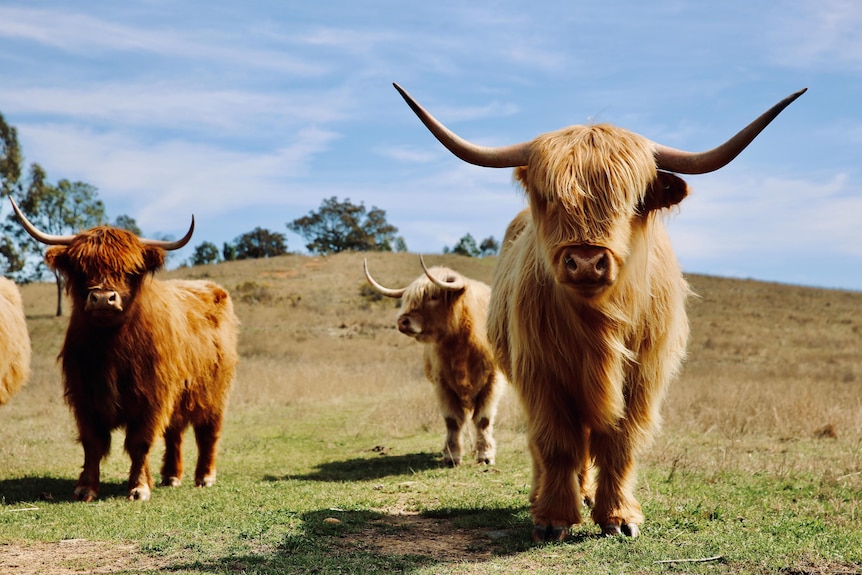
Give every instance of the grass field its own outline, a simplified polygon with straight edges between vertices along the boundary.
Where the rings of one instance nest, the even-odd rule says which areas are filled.
[[[103,491],[97,503],[73,503],[70,497],[83,460],[71,416],[63,401],[57,359],[68,317],[54,318],[55,294],[53,284],[23,286],[34,351],[32,380],[0,413],[0,573],[225,573],[715,573],[842,574],[862,571],[862,294],[701,276],[688,277],[698,296],[689,302],[692,331],[688,362],[665,402],[663,432],[641,458],[637,493],[648,519],[638,539],[602,538],[594,524],[578,526],[566,543],[538,546],[530,543],[529,491],[530,469],[521,414],[513,393],[504,398],[497,434],[499,449],[496,466],[441,467],[444,427],[421,367],[421,347],[394,330],[395,302],[374,297],[364,286],[361,254],[344,254],[323,259],[297,255],[176,270],[166,276],[214,279],[232,291],[241,321],[241,362],[221,443],[218,482],[212,489],[194,489],[189,479],[178,489],[156,488],[150,502],[127,502],[124,496],[129,461],[118,432],[110,458],[103,465]],[[405,285],[422,271],[414,254],[371,254],[368,261],[376,279],[389,286]],[[428,264],[446,264],[474,278],[490,281],[496,260],[431,255]],[[186,439],[187,458],[195,458],[192,436]],[[162,447],[159,443],[153,461],[157,473]]]

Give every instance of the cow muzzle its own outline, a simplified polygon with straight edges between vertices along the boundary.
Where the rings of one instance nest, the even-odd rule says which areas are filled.
[[[397,327],[400,332],[406,335],[413,337],[419,336],[422,332],[421,326],[408,315],[400,315],[397,320]]]
[[[112,290],[95,289],[89,291],[86,301],[85,307],[85,311],[98,314],[122,313],[123,309],[123,304],[121,295],[117,292]]]
[[[616,280],[618,269],[616,262],[610,250],[604,247],[589,245],[576,245],[564,249],[561,255],[562,268],[560,276],[564,283],[580,291],[588,297],[596,294],[604,288],[610,285]]]

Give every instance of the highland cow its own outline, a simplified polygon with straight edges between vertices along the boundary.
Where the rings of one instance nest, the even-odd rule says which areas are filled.
[[[445,465],[456,466],[461,463],[464,425],[468,418],[472,419],[476,433],[476,458],[479,463],[495,464],[496,450],[493,430],[499,401],[505,388],[505,380],[497,367],[486,333],[486,318],[490,289],[486,284],[466,277],[450,269],[442,267],[427,268],[420,256],[424,273],[405,288],[391,289],[378,284],[369,273],[366,260],[364,267],[367,282],[384,296],[402,299],[396,324],[400,332],[424,344],[424,373],[434,387],[447,432],[443,455]]]
[[[48,235],[36,229],[12,201],[20,223],[34,239],[51,246],[46,253],[47,264],[62,275],[73,306],[61,354],[65,397],[75,417],[84,455],[83,469],[74,490],[75,500],[92,501],[98,497],[100,486],[100,462],[109,453],[112,429],[125,428],[125,448],[131,459],[128,486],[129,500],[149,500],[153,484],[149,467],[149,454],[158,436],[164,435],[165,451],[161,474],[162,486],[179,486],[183,473],[181,445],[183,432],[191,424],[199,452],[194,474],[195,486],[211,486],[216,480],[215,458],[226,405],[237,362],[237,321],[228,291],[210,281],[158,280],[152,275],[164,265],[167,250],[179,249],[191,239],[194,221],[186,235],[178,241],[146,240],[120,228],[101,226],[70,236]]]
[[[689,289],[675,257],[662,219],[665,211],[687,197],[687,183],[672,173],[699,174],[719,169],[731,161],[804,89],[781,101],[725,143],[707,152],[689,153],[659,145],[639,135],[611,125],[572,126],[540,136],[529,142],[500,148],[479,147],[450,132],[396,85],[403,98],[437,139],[458,158],[483,167],[515,167],[515,179],[524,187],[529,207],[510,224],[492,284],[488,334],[502,368],[518,392],[527,417],[528,441],[533,464],[533,481],[530,496],[534,541],[564,539],[571,525],[581,522],[580,502],[592,499],[592,517],[605,534],[637,535],[644,518],[633,492],[636,456],[660,425],[660,408],[665,392],[684,360],[689,329],[685,307]],[[590,461],[596,469],[594,492],[585,470]]]
[[[12,396],[26,383],[30,373],[31,344],[20,292],[16,284],[7,278],[0,277],[0,405],[7,403]]]

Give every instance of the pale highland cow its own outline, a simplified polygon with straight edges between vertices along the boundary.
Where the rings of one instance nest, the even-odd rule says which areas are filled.
[[[165,451],[161,474],[162,486],[178,486],[183,475],[182,436],[189,424],[193,427],[199,454],[194,475],[195,486],[211,486],[216,480],[215,458],[226,405],[237,362],[237,321],[228,291],[210,281],[158,280],[151,276],[164,265],[166,250],[178,249],[190,241],[195,222],[183,238],[174,242],[141,239],[126,230],[102,225],[69,237],[46,234],[35,228],[12,201],[18,219],[33,239],[52,246],[46,252],[47,265],[63,274],[72,303],[71,316],[61,354],[65,397],[74,414],[84,452],[84,466],[73,493],[76,500],[91,501],[98,497],[100,486],[100,462],[110,451],[112,429],[126,428],[125,448],[131,459],[128,486],[128,499],[149,500],[153,484],[149,467],[149,454],[157,437],[164,435]]]
[[[533,463],[533,481],[530,497],[534,541],[564,539],[571,525],[581,521],[580,502],[593,499],[592,517],[605,534],[637,535],[644,518],[633,492],[636,455],[659,427],[661,402],[685,355],[688,330],[685,302],[689,289],[672,250],[663,221],[664,211],[687,197],[687,184],[671,172],[698,174],[717,170],[731,161],[804,89],[780,102],[724,144],[706,153],[687,153],[654,143],[639,135],[608,125],[573,126],[537,137],[532,141],[502,148],[477,147],[449,131],[396,85],[408,104],[440,142],[462,160],[486,167],[515,167],[515,178],[524,188],[529,206],[509,227],[495,274],[489,313],[489,336],[502,368],[520,396],[527,418],[529,447]],[[594,489],[587,485],[586,465],[592,460],[596,470]]]
[[[16,283],[6,278],[0,277],[0,405],[7,403],[12,396],[24,385],[29,377],[30,371],[31,347],[29,334],[20,293]]]
[[[458,466],[462,459],[462,438],[466,421],[472,419],[476,433],[476,458],[479,463],[494,464],[496,451],[493,429],[499,401],[505,388],[505,380],[497,367],[486,333],[486,317],[490,291],[489,286],[444,267],[426,268],[420,256],[424,273],[405,288],[391,289],[378,284],[369,273],[366,260],[364,267],[367,280],[381,295],[402,299],[396,326],[400,332],[424,344],[424,373],[434,387],[447,431],[443,455],[445,465]]]

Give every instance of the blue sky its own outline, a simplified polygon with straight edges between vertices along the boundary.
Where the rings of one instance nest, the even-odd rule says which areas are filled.
[[[669,146],[696,151],[715,146],[783,97],[803,87],[810,88],[729,166],[712,174],[686,177],[693,193],[667,221],[684,271],[828,287],[862,290],[862,4],[854,0],[729,0],[725,2],[607,0],[501,1],[266,1],[222,2],[5,0],[0,8],[0,111],[18,131],[26,162],[39,162],[52,182],[64,178],[95,184],[110,216],[130,214],[147,235],[182,235],[193,212],[198,221],[192,247],[206,240],[220,245],[258,226],[287,234],[289,250],[303,250],[304,240],[286,230],[285,223],[318,208],[331,195],[384,209],[412,252],[439,253],[466,233],[500,239],[509,220],[525,203],[508,170],[477,168],[454,158],[432,138],[390,85],[396,81],[461,136],[486,145],[514,144],[573,123],[611,122]]]

